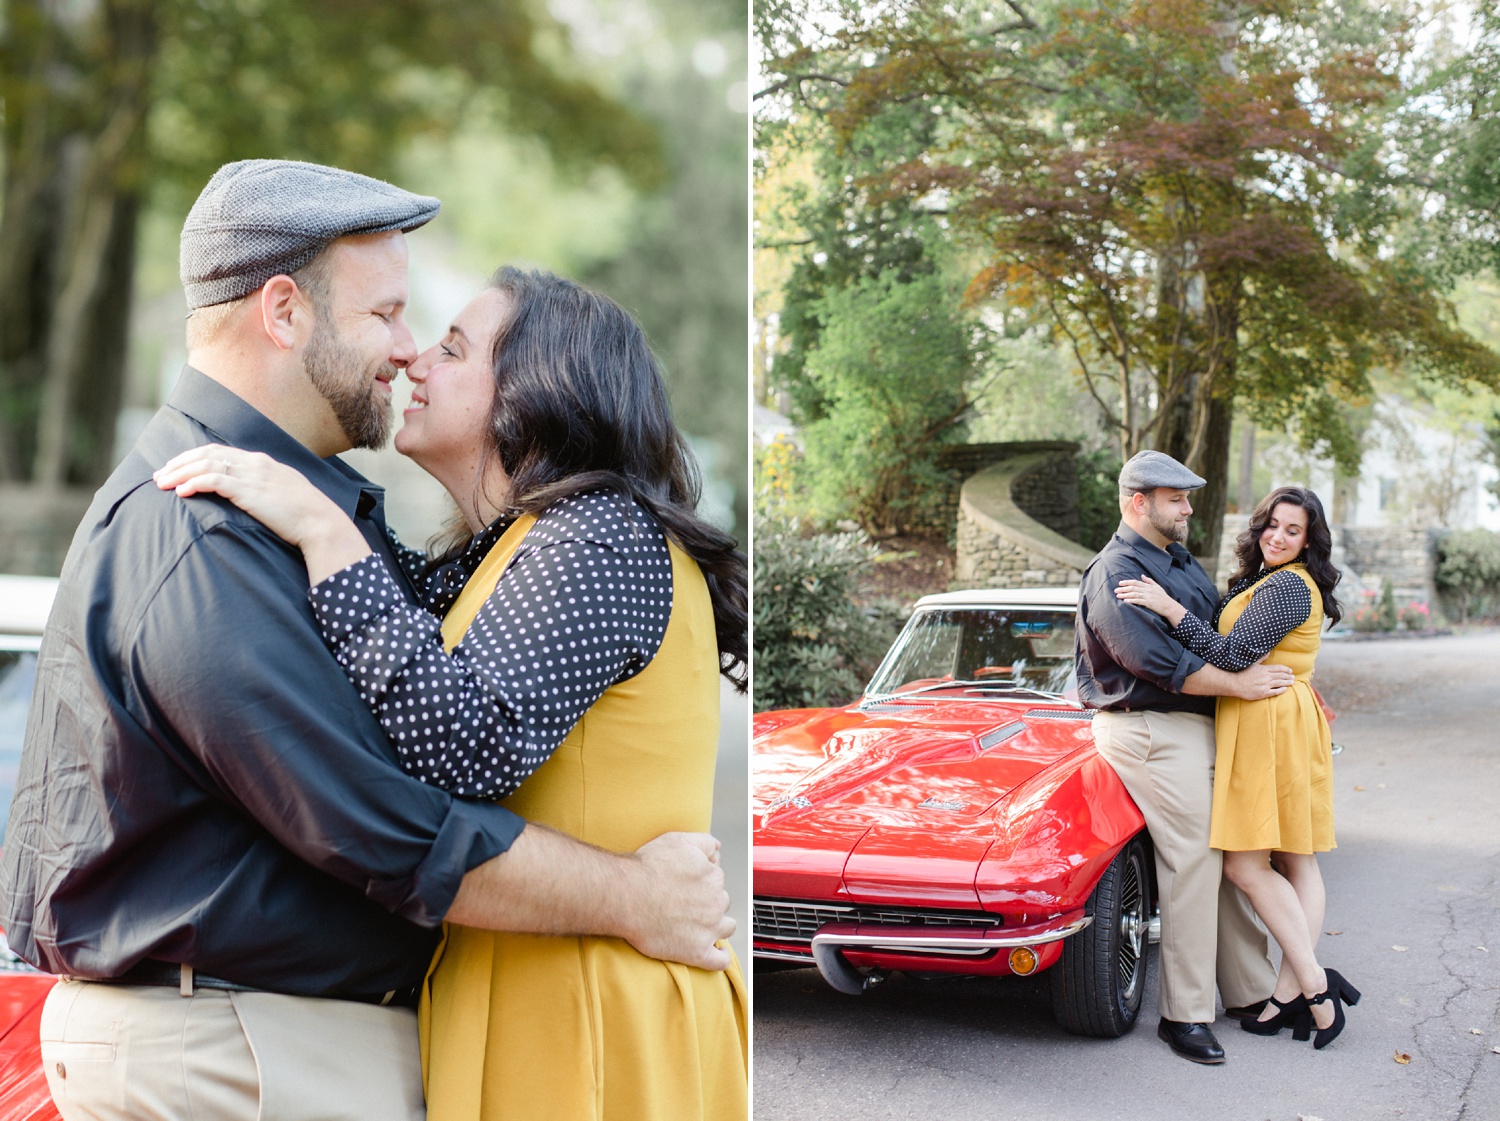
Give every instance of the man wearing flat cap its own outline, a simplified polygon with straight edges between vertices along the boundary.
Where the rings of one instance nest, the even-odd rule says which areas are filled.
[[[1231,1017],[1256,1016],[1276,984],[1266,936],[1243,893],[1221,878],[1222,854],[1208,845],[1215,752],[1213,717],[1217,695],[1257,699],[1283,692],[1292,682],[1287,667],[1258,665],[1234,674],[1209,665],[1176,640],[1162,617],[1115,597],[1120,581],[1150,576],[1191,613],[1212,619],[1219,595],[1211,579],[1185,547],[1192,493],[1206,481],[1163,452],[1143,451],[1124,464],[1118,481],[1122,524],[1084,574],[1080,591],[1076,659],[1080,701],[1098,711],[1093,724],[1097,749],[1115,770],[1145,817],[1155,854],[1162,926],[1159,965],[1159,1036],[1182,1058],[1209,1064],[1224,1062],[1224,1051],[1212,1033],[1216,984]]]
[[[222,167],[193,206],[180,241],[190,360],[170,398],[96,497],[71,546],[42,646],[21,769],[0,868],[0,918],[11,946],[30,963],[63,976],[44,1007],[41,1050],[53,1095],[65,1118],[417,1119],[424,1113],[414,1007],[443,919],[499,930],[622,936],[648,955],[722,969],[728,956],[713,943],[733,931],[712,837],[672,833],[629,855],[608,854],[524,821],[497,805],[463,800],[405,775],[379,726],[323,643],[311,613],[300,553],[218,497],[185,501],[153,484],[152,473],[178,453],[213,441],[259,451],[294,466],[351,516],[404,584],[384,528],[382,492],[334,457],[353,446],[379,446],[390,428],[390,382],[418,353],[403,316],[407,295],[405,234],[433,218],[440,203],[356,174],[292,161],[249,160]]]

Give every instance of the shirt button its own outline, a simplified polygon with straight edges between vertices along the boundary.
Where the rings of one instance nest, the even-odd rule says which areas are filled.
[[[60,1079],[66,1079],[66,1068],[64,1062],[58,1061],[55,1065],[55,1069],[57,1074]]]

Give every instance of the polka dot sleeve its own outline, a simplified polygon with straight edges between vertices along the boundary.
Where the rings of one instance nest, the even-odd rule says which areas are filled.
[[[1257,663],[1287,635],[1310,617],[1313,606],[1307,583],[1296,572],[1282,571],[1271,575],[1252,595],[1250,601],[1228,635],[1221,635],[1208,623],[1189,612],[1171,633],[1187,648],[1219,669],[1237,672]],[[1244,590],[1242,586],[1231,591],[1232,595]]]
[[[425,586],[428,563],[428,558],[425,553],[410,548],[403,544],[393,530],[387,528],[386,535],[394,559],[414,588],[421,588]]]
[[[431,784],[466,797],[500,797],[510,792],[548,758],[591,705],[614,683],[641,672],[659,650],[670,614],[672,594],[670,558],[660,527],[630,501],[606,494],[584,494],[559,501],[540,517],[453,654],[445,653],[436,616],[407,603],[386,568],[370,556],[315,586],[310,596],[326,641],[389,735],[405,771]]]

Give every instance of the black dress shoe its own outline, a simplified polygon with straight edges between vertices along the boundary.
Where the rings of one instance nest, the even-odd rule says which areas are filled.
[[[1219,1064],[1225,1062],[1225,1053],[1214,1036],[1209,1025],[1205,1023],[1182,1023],[1162,1018],[1159,1023],[1158,1036],[1180,1056],[1191,1061],[1203,1064]]]
[[[1225,1015],[1230,1018],[1241,1021],[1258,1019],[1266,1007],[1267,1001],[1263,999],[1248,1005],[1240,1007],[1226,1007]]]

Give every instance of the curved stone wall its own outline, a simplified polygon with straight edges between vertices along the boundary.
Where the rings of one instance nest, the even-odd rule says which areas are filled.
[[[1035,489],[1030,483],[1053,466],[1058,452],[1048,451],[1017,456],[973,475],[961,487],[957,524],[957,558],[954,588],[1077,586],[1093,552],[1034,519],[1017,504],[1017,496]]]

